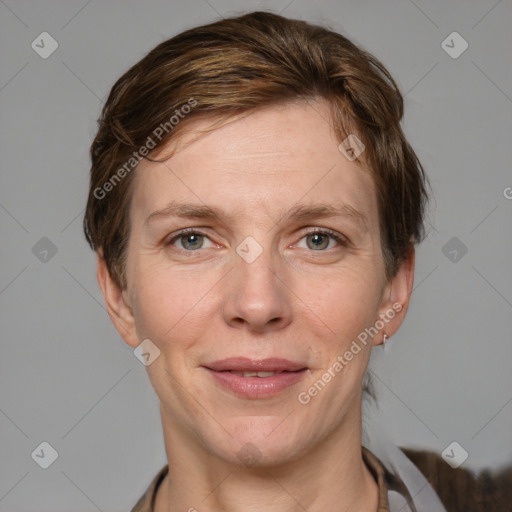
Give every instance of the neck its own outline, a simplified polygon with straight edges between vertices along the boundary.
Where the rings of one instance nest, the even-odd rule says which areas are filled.
[[[378,509],[378,487],[371,473],[363,462],[361,448],[361,423],[355,428],[351,425],[342,425],[337,432],[317,445],[299,459],[276,466],[260,468],[248,468],[230,463],[211,454],[207,454],[196,439],[182,437],[183,432],[179,433],[163,419],[164,435],[169,465],[169,472],[159,489],[155,504],[155,512],[174,512],[178,511],[201,512],[278,512],[316,512],[328,510],[339,512],[366,512]]]

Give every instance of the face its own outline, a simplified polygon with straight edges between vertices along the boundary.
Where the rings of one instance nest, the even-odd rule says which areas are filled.
[[[311,104],[298,102],[260,110],[191,141],[197,130],[208,128],[212,121],[196,120],[166,149],[179,148],[165,163],[141,162],[135,177],[130,216],[131,229],[126,266],[127,289],[117,290],[100,260],[99,278],[113,321],[128,344],[135,347],[146,338],[159,348],[161,354],[146,369],[160,401],[165,433],[229,462],[240,463],[246,456],[261,464],[276,464],[296,459],[327,439],[337,439],[359,430],[362,383],[372,346],[395,333],[405,313],[412,284],[412,265],[403,265],[393,281],[386,280],[380,239],[376,192],[370,172],[356,161],[350,161],[340,150],[329,121],[328,106],[320,101]]]

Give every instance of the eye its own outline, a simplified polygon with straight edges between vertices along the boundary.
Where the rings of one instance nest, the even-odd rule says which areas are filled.
[[[204,244],[205,240],[209,240],[207,236],[203,233],[199,231],[193,230],[183,230],[168,241],[166,245],[175,245],[175,241],[182,245],[178,248],[188,251],[193,251],[204,248]],[[213,246],[213,244],[210,240],[211,245],[209,246]]]
[[[333,248],[333,245],[330,243],[334,240],[338,245],[344,246],[348,245],[346,239],[341,235],[333,231],[329,230],[316,230],[308,233],[300,239],[306,239],[306,249],[310,249],[316,251],[324,251],[322,250]]]
[[[188,252],[192,252],[201,249],[215,246],[215,244],[209,240],[208,236],[200,231],[192,229],[183,230],[172,237],[165,245],[171,245]],[[341,246],[347,246],[348,242],[343,235],[333,231],[324,229],[319,231],[318,229],[304,235],[299,241],[306,240],[306,247],[301,247],[315,251],[323,251],[337,246],[331,242],[334,242]],[[209,241],[210,245],[205,247],[205,241]],[[297,247],[300,247],[300,241]]]

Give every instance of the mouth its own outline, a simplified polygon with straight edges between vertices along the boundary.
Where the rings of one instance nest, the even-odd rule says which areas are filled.
[[[257,371],[259,372],[251,371],[230,371],[228,372],[234,375],[237,375],[248,378],[249,377],[267,378],[276,375],[283,373],[284,372],[266,371]]]
[[[306,366],[298,362],[282,358],[271,358],[256,360],[243,357],[234,357],[212,362],[204,366],[210,369],[216,371],[243,372],[266,373],[271,373],[291,372],[301,370],[306,368]]]
[[[285,359],[275,358],[260,360],[253,360],[246,358],[230,358],[210,363],[204,367],[212,377],[215,383],[225,390],[240,397],[248,399],[261,399],[278,395],[296,384],[303,379],[308,369],[305,365]]]

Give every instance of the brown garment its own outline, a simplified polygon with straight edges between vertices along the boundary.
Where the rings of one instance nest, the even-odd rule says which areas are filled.
[[[425,476],[437,493],[447,512],[512,512],[512,468],[508,467],[499,472],[482,471],[476,476],[468,470],[462,468],[452,469],[437,453],[423,450],[414,450],[406,448],[400,448],[403,452]]]
[[[374,477],[377,483],[379,492],[379,504],[376,512],[389,512],[388,494],[388,490],[396,490],[400,492],[405,492],[407,497],[410,498],[406,488],[401,481],[397,480],[393,475],[388,472],[376,456],[364,447],[362,447],[363,460]],[[159,486],[167,474],[169,465],[165,465],[157,474],[152,481],[145,493],[139,500],[131,512],[154,512],[154,503],[157,491]]]
[[[403,452],[415,465],[419,469],[435,490],[444,506],[448,512],[512,512],[512,468],[508,467],[499,473],[492,474],[487,470],[483,471],[476,477],[469,471],[462,468],[452,469],[437,453],[401,448]],[[379,493],[379,503],[377,512],[389,512],[388,491],[396,491],[403,495],[414,511],[411,498],[403,483],[386,469],[378,459],[367,448],[362,447],[363,460],[373,475],[378,485]],[[168,471],[167,464],[157,474],[144,494],[137,503],[131,512],[154,512],[154,501],[158,487],[166,476]]]

